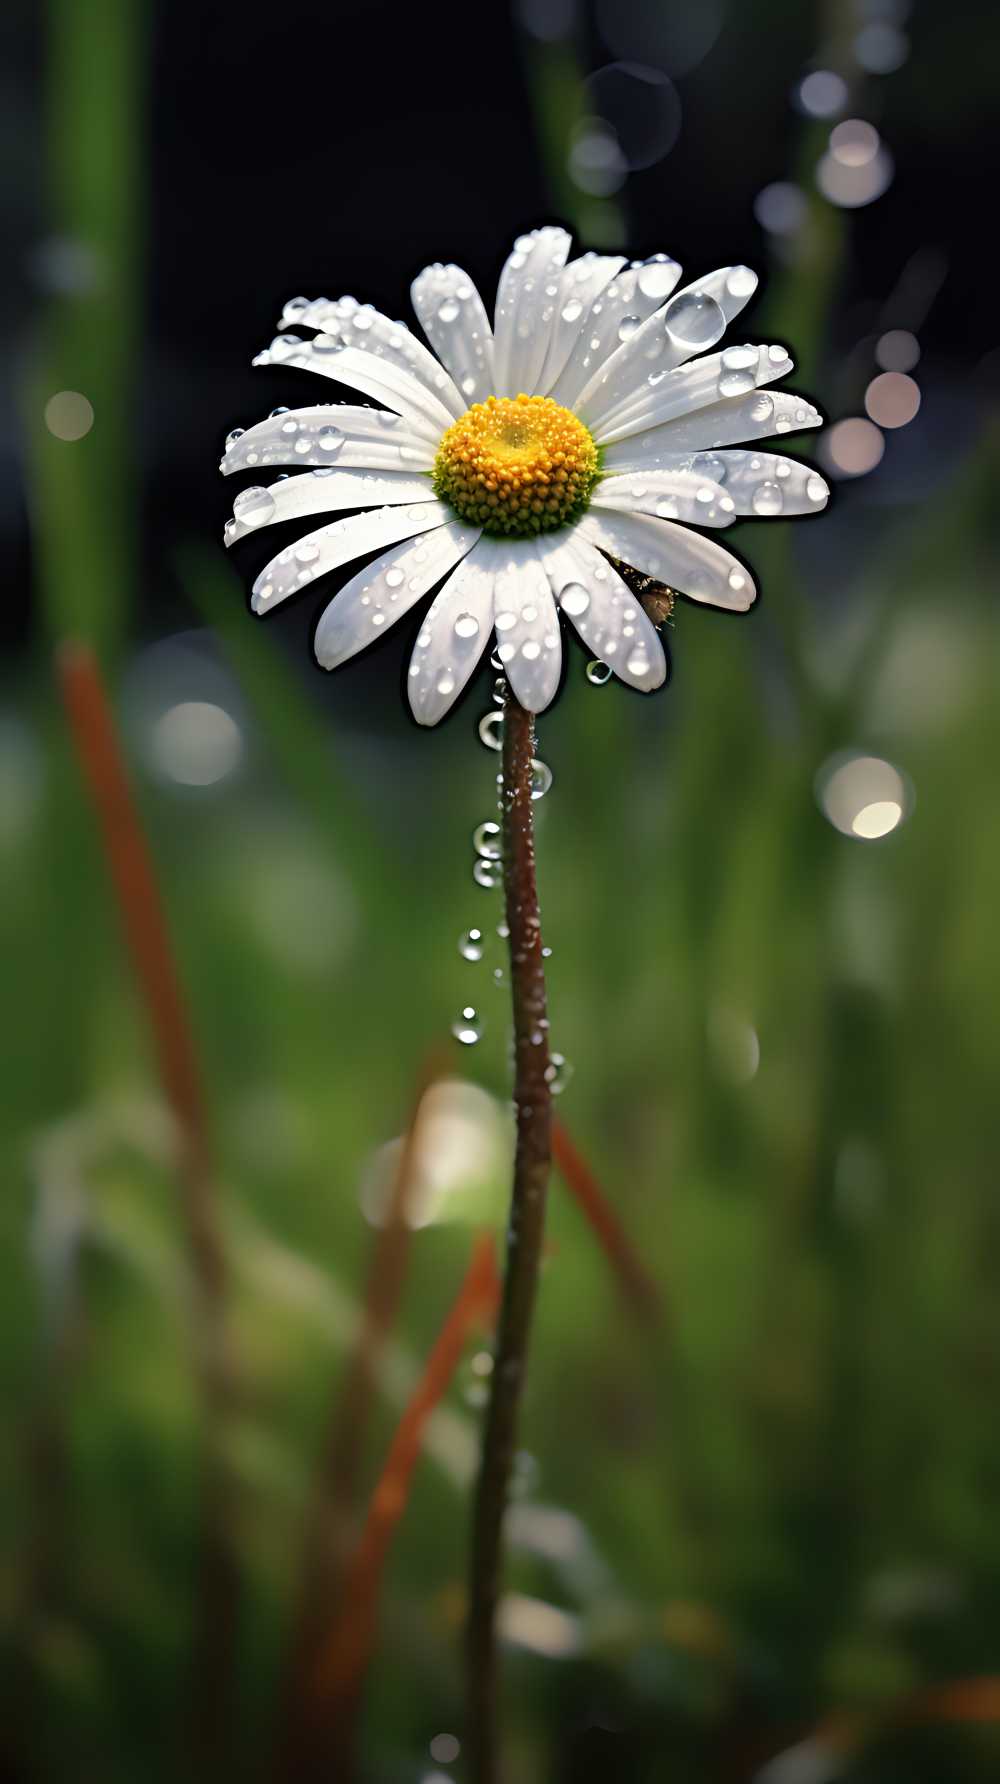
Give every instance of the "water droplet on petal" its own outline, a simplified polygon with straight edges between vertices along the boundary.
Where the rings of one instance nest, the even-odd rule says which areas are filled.
[[[270,491],[265,486],[254,486],[243,490],[236,497],[234,503],[234,517],[247,527],[256,527],[264,524],[273,518],[276,507],[275,501]]]
[[[456,320],[460,312],[458,303],[452,298],[448,298],[440,304],[437,313],[438,319],[445,323],[450,323]]]
[[[610,679],[612,672],[611,668],[607,663],[600,660],[593,660],[586,666],[586,678],[593,685],[603,685]]]
[[[757,278],[752,269],[744,265],[737,265],[731,269],[726,282],[726,290],[732,297],[739,298],[749,297],[757,287]]]
[[[317,442],[322,451],[331,455],[339,451],[343,447],[345,436],[341,430],[333,426],[324,426],[319,431]]]
[[[461,612],[454,621],[454,631],[459,638],[466,639],[474,638],[479,632],[479,622],[475,615],[468,612]]]
[[[579,583],[570,583],[561,592],[559,598],[560,606],[571,618],[580,617],[585,613],[590,605],[591,596],[585,586]]]
[[[227,449],[233,446],[240,437],[247,431],[241,427],[235,427],[226,435],[225,444]]]
[[[764,481],[754,489],[752,497],[752,507],[755,514],[761,516],[774,516],[781,512],[783,505],[783,495],[780,487],[776,482]]]
[[[580,319],[583,313],[583,305],[579,299],[571,299],[562,308],[561,315],[564,322],[570,324]]]
[[[680,346],[694,349],[708,347],[720,339],[725,332],[726,318],[721,306],[709,295],[696,292],[682,292],[666,308],[663,324],[670,335]]]
[[[668,296],[676,283],[679,270],[676,262],[664,255],[656,255],[647,260],[639,270],[637,280],[638,288],[644,297],[653,300],[660,300]]]
[[[621,343],[628,341],[641,327],[642,319],[634,314],[623,317],[618,328],[618,338]]]

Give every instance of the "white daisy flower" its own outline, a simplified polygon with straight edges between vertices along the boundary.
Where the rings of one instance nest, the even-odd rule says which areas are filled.
[[[495,630],[498,654],[516,699],[533,714],[547,707],[558,689],[562,663],[560,612],[621,680],[645,692],[665,682],[666,660],[658,632],[612,562],[616,560],[698,602],[744,612],[757,592],[744,564],[704,532],[743,517],[817,513],[828,500],[827,484],[808,464],[757,449],[764,437],[818,426],[823,418],[806,398],[771,387],[793,368],[782,345],[716,345],[757,288],[747,266],[727,266],[677,291],[680,267],[663,254],[639,264],[590,252],[569,262],[570,235],[548,226],[519,237],[501,273],[493,326],[472,280],[458,266],[434,264],[415,278],[411,300],[433,352],[406,327],[353,298],[290,301],[281,320],[297,332],[280,334],[253,363],[297,366],[359,391],[381,407],[339,404],[282,410],[226,439],[223,473],[296,464],[304,473],[242,490],[226,529],[227,544],[274,522],[361,510],[311,530],[272,558],[253,585],[253,611],[266,613],[321,575],[378,551],[338,592],[320,617],[314,645],[320,665],[331,670],[364,648],[440,584],[418,634],[407,677],[410,703],[418,723],[436,724],[459,697]]]

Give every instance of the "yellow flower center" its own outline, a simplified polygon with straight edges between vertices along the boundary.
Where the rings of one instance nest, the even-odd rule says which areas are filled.
[[[599,474],[598,450],[588,429],[569,411],[548,397],[522,394],[512,398],[491,397],[473,405],[444,433],[433,467],[433,487],[438,498],[450,504],[460,518],[499,536],[530,536],[559,527],[584,511]]]

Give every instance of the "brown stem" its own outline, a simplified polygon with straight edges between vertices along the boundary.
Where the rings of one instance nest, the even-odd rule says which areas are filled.
[[[551,1098],[546,997],[535,867],[532,801],[533,719],[508,689],[504,711],[503,766],[503,861],[514,1023],[516,1148],[503,1294],[473,1516],[469,1615],[467,1632],[468,1784],[497,1784],[500,1778],[496,1615],[500,1591],[503,1528],[544,1235],[545,1206],[551,1159]]]
[[[219,1440],[233,1394],[226,1316],[226,1264],[215,1199],[215,1168],[207,1107],[190,1022],[175,963],[152,858],[136,807],[96,657],[83,643],[65,643],[57,656],[61,693],[101,834],[139,995],[145,1007],[164,1091],[176,1121],[180,1147],[179,1176],[195,1297],[197,1356],[205,1436],[203,1461],[198,1606],[192,1662],[191,1736],[199,1776],[217,1776],[223,1760],[236,1650],[239,1580],[232,1543],[233,1495]]]

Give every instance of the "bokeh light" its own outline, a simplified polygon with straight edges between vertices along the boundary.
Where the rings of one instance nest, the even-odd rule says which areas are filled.
[[[754,213],[760,225],[770,233],[780,235],[791,235],[800,229],[806,218],[808,207],[806,196],[800,187],[790,181],[776,181],[763,188],[754,199]]]
[[[585,111],[605,120],[613,130],[627,168],[634,171],[651,166],[664,157],[675,144],[681,128],[681,102],[670,79],[656,68],[633,62],[616,62],[601,68],[584,83],[583,94]]]
[[[818,118],[828,118],[836,116],[846,105],[848,98],[847,84],[839,74],[828,70],[814,70],[801,81],[796,92],[796,102],[800,110],[810,116]]]
[[[819,453],[826,467],[835,475],[841,477],[859,477],[872,471],[881,461],[884,451],[884,439],[878,427],[871,421],[861,417],[850,417],[838,422],[824,432],[819,445]]]
[[[596,13],[598,28],[609,48],[622,60],[650,64],[674,77],[684,76],[702,61],[717,39],[724,20],[723,0],[700,0],[697,6],[673,6],[649,4],[649,0],[597,0]]]
[[[583,191],[594,197],[607,197],[619,190],[627,177],[628,167],[620,144],[613,128],[602,119],[586,118],[579,126],[573,138],[568,157],[569,172],[576,185]]]
[[[880,367],[887,371],[908,372],[916,366],[920,358],[920,345],[915,335],[906,330],[896,329],[888,331],[879,337],[875,347],[875,358]]]
[[[901,427],[912,421],[920,407],[921,395],[917,383],[906,374],[892,371],[881,373],[872,380],[865,393],[865,407],[871,419],[885,429]]]
[[[856,36],[853,43],[853,53],[860,67],[870,74],[890,74],[901,68],[909,55],[909,41],[906,35],[890,22],[876,20],[864,27]]]
[[[86,436],[93,426],[95,417],[93,406],[87,397],[78,391],[62,390],[49,398],[44,409],[45,424],[49,432],[58,439],[68,442],[74,442]]]
[[[150,753],[153,764],[165,778],[187,787],[209,787],[229,777],[239,765],[243,755],[242,733],[234,717],[222,707],[207,701],[182,701],[170,707],[155,720],[151,730]]]
[[[898,769],[882,758],[854,753],[842,753],[827,760],[817,774],[816,789],[820,806],[830,823],[844,835],[868,841],[880,839],[895,830],[907,814],[910,802],[907,785]]]
[[[891,155],[881,145],[869,159],[848,161],[830,151],[822,156],[816,168],[816,183],[819,190],[830,202],[847,209],[861,208],[881,196],[891,183],[894,169]],[[854,138],[854,146],[846,149],[846,153],[858,155],[864,151],[860,140]]]

